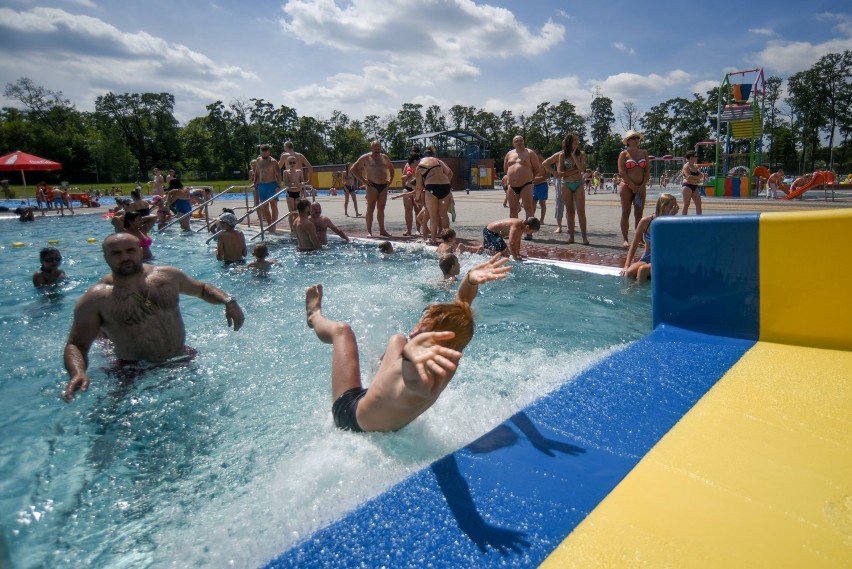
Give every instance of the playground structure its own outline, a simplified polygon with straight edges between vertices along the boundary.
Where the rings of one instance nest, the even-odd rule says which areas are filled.
[[[751,173],[762,163],[763,140],[762,135],[762,118],[764,114],[765,94],[765,84],[763,68],[727,73],[720,84],[718,93],[716,142],[707,143],[716,145],[714,171],[708,180],[705,190],[708,195],[734,197],[749,197],[753,186]],[[748,140],[748,152],[740,152],[745,140]]]
[[[492,188],[495,180],[495,174],[493,166],[487,140],[483,137],[473,132],[461,130],[447,130],[427,133],[413,136],[408,139],[412,145],[418,145],[422,149],[432,145],[435,149],[437,155],[455,172],[450,184],[454,190]]]

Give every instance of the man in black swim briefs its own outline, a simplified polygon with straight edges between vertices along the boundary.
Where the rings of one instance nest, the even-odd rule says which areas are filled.
[[[497,255],[473,268],[462,278],[454,303],[429,305],[407,338],[399,333],[391,337],[375,376],[367,389],[362,386],[356,337],[348,323],[327,319],[322,312],[323,287],[319,283],[306,290],[307,323],[323,343],[332,344],[332,412],[336,427],[357,432],[368,431],[391,431],[401,429],[433,405],[453,377],[463,350],[472,338],[474,327],[471,305],[482,283],[506,278],[511,267],[506,265],[507,259]]]
[[[372,224],[375,211],[379,228],[379,235],[387,237],[391,235],[385,230],[384,219],[387,194],[384,190],[390,186],[395,174],[395,170],[389,157],[383,153],[380,141],[374,140],[371,144],[371,152],[362,155],[351,167],[350,171],[354,177],[364,182],[366,186],[367,211],[365,217],[367,232],[372,238]]]
[[[503,169],[507,174],[508,184],[512,191],[507,193],[508,202],[510,210],[510,217],[518,218],[522,205],[525,213],[524,218],[532,217],[534,213],[533,183],[536,178],[544,179],[545,173],[538,154],[525,146],[524,138],[518,135],[513,138],[513,148],[505,155]]]

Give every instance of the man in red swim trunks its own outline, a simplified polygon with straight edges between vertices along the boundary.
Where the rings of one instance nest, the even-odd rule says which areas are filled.
[[[349,170],[356,178],[365,182],[366,186],[367,212],[365,217],[368,236],[373,237],[372,230],[373,215],[378,205],[376,215],[381,236],[391,236],[385,229],[384,222],[384,215],[388,192],[386,191],[394,178],[395,170],[389,157],[383,153],[380,141],[374,140],[371,144],[371,152],[362,155]]]

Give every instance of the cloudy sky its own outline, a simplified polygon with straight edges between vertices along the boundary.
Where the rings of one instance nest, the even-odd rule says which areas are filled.
[[[786,76],[806,68],[824,54],[852,48],[852,14],[848,0],[752,0],[748,2],[646,2],[551,0],[294,0],[239,2],[235,0],[143,0],[3,0],[0,4],[0,84],[12,83],[24,75],[45,88],[63,92],[80,110],[92,110],[96,96],[109,92],[170,92],[176,97],[176,116],[181,122],[206,114],[205,105],[218,100],[261,98],[322,120],[338,109],[356,120],[372,113],[383,117],[407,102],[440,105],[445,111],[455,103],[495,111],[531,112],[539,102],[567,99],[585,112],[596,91],[614,100],[617,112],[624,101],[632,101],[643,111],[667,98],[702,93],[719,83],[726,71],[764,67],[766,75]]]

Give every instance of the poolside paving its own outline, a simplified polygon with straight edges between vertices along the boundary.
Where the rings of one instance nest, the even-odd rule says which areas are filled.
[[[566,232],[556,233],[554,192],[551,188],[544,222],[541,231],[534,235],[534,240],[522,242],[522,254],[536,258],[614,267],[623,267],[627,250],[623,246],[619,227],[620,203],[615,193],[599,193],[586,196],[586,205],[589,246],[578,243],[569,244]],[[456,231],[458,240],[467,244],[481,244],[483,227],[492,221],[508,217],[508,210],[502,206],[503,192],[499,190],[481,190],[469,192],[454,192],[457,217],[451,225]],[[704,198],[704,214],[726,214],[795,211],[825,208],[852,207],[851,200],[830,201],[814,199],[787,201],[758,198],[714,198]],[[334,223],[351,237],[368,240],[364,218],[348,217],[344,216],[344,197],[339,195],[332,197],[320,197],[316,199],[323,205],[323,214],[331,218]],[[405,230],[403,200],[388,200],[386,208],[386,228],[393,237],[379,238],[377,221],[372,222],[374,239],[386,239],[395,243],[416,242],[416,238],[401,236]],[[657,187],[650,190],[645,215],[651,214],[657,197],[663,190]],[[363,214],[366,208],[364,196],[358,195],[359,211]],[[682,205],[679,188],[666,190],[674,193]],[[629,236],[633,236],[631,215]],[[690,207],[690,215],[694,214],[694,206]],[[350,202],[350,215],[354,211]],[[575,238],[580,239],[579,229]]]

